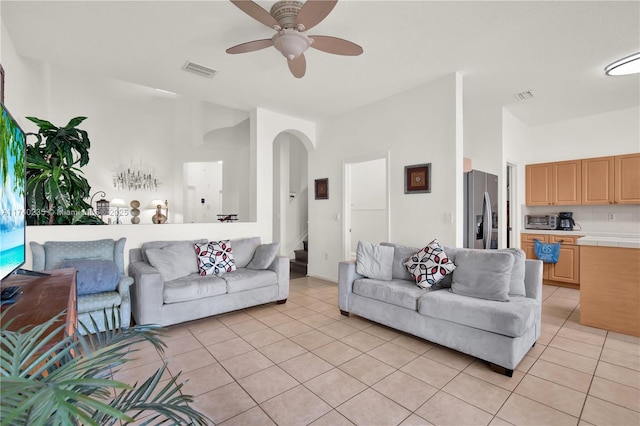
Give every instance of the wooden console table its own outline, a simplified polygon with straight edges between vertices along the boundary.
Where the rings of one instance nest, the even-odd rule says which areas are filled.
[[[59,327],[63,322],[67,321],[68,327],[57,335],[48,346],[51,346],[63,339],[66,335],[73,335],[77,326],[76,291],[76,271],[73,267],[67,269],[51,270],[47,271],[51,276],[36,277],[25,275],[12,275],[1,281],[2,287],[15,286],[21,286],[22,293],[16,299],[15,303],[10,305],[2,305],[2,311],[8,310],[3,321],[13,320],[8,329],[12,331],[16,331],[26,326],[32,326],[44,323],[65,310],[67,314],[53,324],[52,328]]]

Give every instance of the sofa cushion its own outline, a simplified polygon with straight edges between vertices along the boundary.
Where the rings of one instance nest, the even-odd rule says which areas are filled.
[[[251,237],[247,238],[234,239],[230,241],[233,248],[233,250],[236,268],[245,268],[252,259],[255,251],[257,247],[261,245],[261,241],[260,237]]]
[[[180,241],[160,248],[147,248],[146,253],[149,263],[161,273],[165,281],[169,281],[198,272],[197,259],[194,244],[188,241]]]
[[[386,246],[390,246],[394,248],[394,257],[392,269],[392,279],[401,279],[405,280],[414,281],[414,278],[409,272],[404,264],[412,255],[419,251],[419,248],[410,247],[386,242],[381,243],[381,245]]]
[[[146,254],[147,249],[162,248],[179,243],[189,244],[192,248],[194,243],[205,243],[209,240],[205,239],[198,239],[196,240],[169,240],[171,241],[163,240],[147,242],[143,243],[141,247],[141,256],[145,262],[149,263],[149,260]],[[197,272],[197,266],[196,268],[193,273]]]
[[[106,260],[81,259],[63,261],[60,266],[62,268],[74,268],[77,270],[76,279],[76,293],[78,296],[104,292],[115,291],[121,275],[114,261]]]
[[[394,279],[390,281],[380,280],[368,278],[354,280],[353,287],[353,293],[366,297],[388,303],[415,311],[417,308],[417,302],[419,298],[425,294],[425,290],[417,286],[410,281]]]
[[[458,253],[456,257],[457,267],[453,273],[451,291],[457,294],[491,300],[502,301],[509,301],[508,295],[514,256],[510,253],[491,250],[465,250]]]
[[[236,267],[231,244],[229,240],[224,240],[220,241],[211,241],[207,243],[194,243],[196,256],[198,263],[198,268],[200,276],[215,275],[221,275],[227,272],[235,271]]]
[[[508,296],[526,296],[526,292],[524,280],[525,276],[525,265],[526,255],[524,251],[518,248],[505,248],[497,251],[511,253],[514,257],[514,261],[511,273]]]
[[[114,261],[115,240],[111,239],[101,239],[103,240],[85,241],[48,241],[44,243],[45,259],[45,270],[58,269],[62,263],[67,260],[83,259],[106,260]]]
[[[267,244],[263,244],[257,247],[251,260],[247,265],[246,268],[250,269],[259,270],[263,270],[268,268],[272,264],[279,252],[280,246],[278,242]]]
[[[415,282],[419,287],[428,288],[439,283],[443,278],[454,270],[456,266],[449,258],[447,254],[435,238],[426,246],[410,257],[405,263],[410,273],[415,278]]]
[[[240,268],[235,271],[224,274],[223,277],[226,282],[226,288],[228,293],[234,293],[278,284],[277,283],[278,276],[274,271],[268,270],[255,270],[244,268]]]
[[[525,296],[526,294],[524,281],[525,271],[525,262],[526,256],[523,250],[516,248],[504,248],[506,249],[494,250],[490,250],[493,252],[504,252],[511,253],[514,257],[514,264],[511,272],[509,296]],[[450,260],[457,264],[456,259],[458,253],[472,249],[463,248],[445,247],[444,248]],[[439,284],[439,286],[444,288],[451,287],[452,279],[452,274],[445,277]]]
[[[111,291],[109,292],[96,293],[77,297],[77,309],[78,313],[83,313],[97,311],[101,311],[106,308],[110,308],[114,306],[120,306],[122,302],[121,294],[116,291]],[[89,328],[91,324],[84,324]]]
[[[388,281],[392,279],[392,268],[394,257],[394,248],[389,246],[376,245],[369,242],[359,241],[357,246],[356,257],[356,269],[357,273],[363,276],[375,279]]]
[[[418,300],[418,312],[423,315],[430,316],[479,329],[512,337],[518,337],[524,335],[533,324],[535,320],[535,313],[538,308],[538,302],[534,299],[517,296],[513,297],[509,303],[480,299],[456,294],[450,291],[443,290],[428,292]]]
[[[214,275],[208,276],[202,276],[195,274],[191,275],[167,282],[165,282],[163,294],[163,299],[165,304],[175,303],[180,302],[205,298],[226,293],[226,282],[222,279]]]

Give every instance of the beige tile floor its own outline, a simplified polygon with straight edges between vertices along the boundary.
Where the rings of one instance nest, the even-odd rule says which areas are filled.
[[[640,338],[579,325],[579,292],[575,290],[545,285],[543,291],[543,324],[541,337],[510,378],[490,371],[482,361],[354,316],[344,318],[337,308],[337,284],[311,278],[299,278],[291,281],[289,302],[282,305],[270,304],[170,327],[165,341],[168,346],[163,356],[168,360],[171,375],[181,371],[187,382],[185,392],[195,396],[194,405],[220,425],[537,425],[640,425]],[[136,380],[149,374],[162,363],[162,357],[150,348],[143,348],[136,355],[138,359],[117,374],[119,379]]]

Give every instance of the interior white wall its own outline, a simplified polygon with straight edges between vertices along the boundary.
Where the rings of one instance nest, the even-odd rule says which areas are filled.
[[[329,178],[329,200],[310,199],[309,210],[310,227],[309,232],[309,275],[337,281],[337,264],[342,258],[342,206],[343,202],[342,163],[347,159],[386,151],[390,151],[390,172],[391,240],[396,243],[414,246],[424,245],[437,237],[442,244],[456,245],[456,223],[446,222],[447,214],[455,215],[462,198],[456,193],[458,185],[462,186],[462,146],[456,139],[461,131],[456,126],[458,100],[456,93],[460,81],[455,73],[428,84],[415,88],[361,108],[328,119],[320,124],[320,137],[317,150],[309,154],[309,182],[319,178]],[[404,194],[404,166],[422,163],[432,163],[432,193]]]
[[[307,235],[308,223],[308,191],[307,184],[308,176],[307,155],[305,146],[297,137],[289,133],[281,133],[276,138],[274,145],[274,239],[281,243],[281,254],[288,256],[293,256],[293,250],[300,248],[304,239]]]

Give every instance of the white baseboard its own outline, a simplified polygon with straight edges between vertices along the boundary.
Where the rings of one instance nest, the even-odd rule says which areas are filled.
[[[330,277],[317,274],[312,274],[308,273],[307,276],[310,277],[314,278],[319,279],[337,284],[338,282],[334,277]]]

